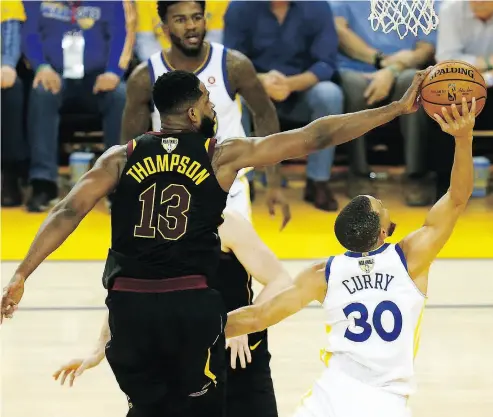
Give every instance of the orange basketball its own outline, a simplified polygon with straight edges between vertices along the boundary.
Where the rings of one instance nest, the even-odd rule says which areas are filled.
[[[434,66],[421,85],[421,93],[422,104],[427,114],[433,118],[434,112],[442,117],[442,107],[448,108],[455,103],[459,112],[462,113],[462,98],[465,97],[468,103],[468,108],[474,96],[476,99],[476,116],[480,114],[486,102],[487,92],[485,81],[480,72],[473,66],[465,62],[459,61],[445,61]]]

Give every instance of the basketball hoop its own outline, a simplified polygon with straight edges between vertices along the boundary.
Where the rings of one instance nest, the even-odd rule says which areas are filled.
[[[371,12],[368,20],[371,21],[372,28],[375,32],[380,29],[385,33],[395,30],[402,40],[410,31],[417,37],[419,29],[426,35],[437,28],[438,24],[438,17],[433,7],[435,0],[371,0]]]

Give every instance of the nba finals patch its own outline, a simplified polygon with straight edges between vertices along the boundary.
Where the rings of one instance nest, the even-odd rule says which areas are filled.
[[[373,258],[368,258],[370,259],[361,259],[358,261],[360,269],[367,274],[368,274],[373,270],[375,261],[374,260]]]
[[[163,138],[162,141],[162,145],[165,150],[169,153],[173,152],[176,148],[178,144],[178,140],[177,138],[169,137],[167,138]]]

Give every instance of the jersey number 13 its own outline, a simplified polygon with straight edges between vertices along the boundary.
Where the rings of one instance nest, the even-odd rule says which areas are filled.
[[[139,195],[139,200],[141,203],[141,219],[139,224],[134,227],[134,236],[144,238],[155,238],[157,231],[163,239],[170,240],[176,240],[183,236],[187,230],[188,218],[188,212],[190,208],[191,195],[185,186],[178,184],[170,184],[157,195],[156,188],[156,182]],[[154,213],[155,209],[157,212],[157,219],[155,219]],[[160,199],[158,204],[156,204],[156,197]]]

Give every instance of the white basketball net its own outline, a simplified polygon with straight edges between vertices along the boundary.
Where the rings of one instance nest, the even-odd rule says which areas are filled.
[[[397,31],[398,35],[402,39],[411,31],[416,37],[420,29],[426,35],[437,28],[438,22],[438,17],[433,7],[435,0],[371,0],[371,12],[369,18],[374,31],[381,29],[384,33],[388,33],[393,30]]]

